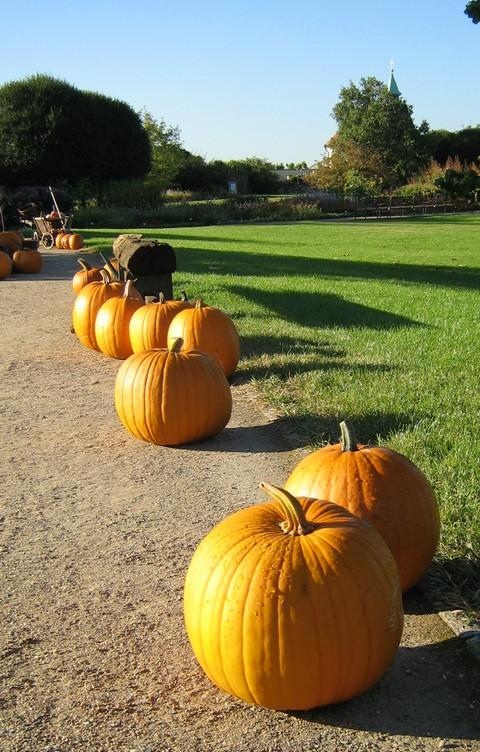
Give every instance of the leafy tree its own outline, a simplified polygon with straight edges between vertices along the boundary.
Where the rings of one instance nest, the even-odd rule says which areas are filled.
[[[337,133],[338,141],[350,141],[366,149],[374,150],[380,157],[385,165],[384,173],[390,175],[392,185],[403,183],[417,171],[425,157],[423,145],[423,138],[429,126],[424,122],[418,129],[412,120],[412,108],[402,98],[391,93],[383,83],[374,77],[361,78],[359,87],[352,83],[340,90],[340,99],[333,109],[333,115],[337,123]]]
[[[447,169],[442,177],[438,178],[435,182],[439,188],[453,198],[476,199],[477,195],[480,190],[480,177],[477,171],[473,169],[468,168],[460,170],[452,169]]]
[[[140,113],[142,124],[149,138],[152,158],[150,170],[146,177],[147,182],[158,185],[162,190],[174,184],[179,173],[184,168],[187,153],[183,148],[179,128],[167,125],[163,119],[157,120],[144,108]]]
[[[474,24],[480,23],[480,0],[471,0],[466,5],[464,13],[471,19]]]
[[[74,185],[83,181],[88,181],[99,186],[112,179],[128,179],[142,177],[150,168],[150,148],[148,138],[137,115],[126,103],[95,93],[81,91],[66,82],[44,75],[36,75],[20,81],[12,82],[0,87],[0,182],[7,185],[63,183]]]
[[[355,195],[376,194],[387,184],[391,182],[391,176],[381,152],[373,148],[369,148],[348,139],[343,139],[336,135],[329,141],[329,153],[321,160],[317,162],[312,172],[305,177],[306,182],[315,187],[341,195],[346,194]]]
[[[448,159],[453,159],[458,157],[460,161],[466,164],[473,162],[480,162],[480,126],[470,126],[457,132],[453,132],[445,130],[433,130],[428,133],[425,140],[427,150],[430,156],[441,165],[445,165]]]

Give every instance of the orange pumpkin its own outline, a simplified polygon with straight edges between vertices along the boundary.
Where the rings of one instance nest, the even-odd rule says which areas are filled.
[[[159,349],[132,354],[119,368],[115,386],[115,406],[120,420],[127,430],[138,438],[158,445],[177,446],[206,438],[220,432],[229,421],[232,407],[231,391],[223,370],[214,360],[203,353],[192,351],[180,351],[182,340],[176,340],[169,349]]]
[[[79,258],[78,262],[81,266],[83,268],[76,273],[73,278],[72,283],[73,292],[77,295],[83,287],[93,281],[102,281],[101,270],[97,267],[92,267],[85,259]]]
[[[91,282],[81,289],[75,300],[72,313],[72,321],[73,329],[82,344],[89,348],[99,350],[95,335],[95,321],[98,311],[105,301],[112,297],[118,297],[122,295],[124,290],[124,284],[117,282],[112,282],[105,271],[101,270],[102,281],[95,282]]]
[[[181,311],[192,306],[186,299],[180,300],[166,300],[164,294],[160,293],[158,302],[148,303],[137,310],[133,315],[130,321],[129,330],[131,344],[133,352],[140,352],[157,348],[167,348],[167,335],[169,326],[174,317]]]
[[[62,248],[62,244],[63,238],[64,237],[66,233],[64,232],[58,232],[55,238],[55,246],[58,250]]]
[[[168,343],[180,337],[184,340],[183,349],[188,350],[198,350],[206,353],[217,359],[223,367],[227,378],[233,374],[238,363],[240,352],[240,342],[238,334],[232,319],[220,309],[206,305],[200,298],[193,307],[186,308],[176,315],[169,326],[168,335]]]
[[[22,248],[23,241],[24,239],[22,233],[15,231],[4,231],[0,233],[0,246],[3,246],[9,249],[13,252],[14,251]]]
[[[83,248],[83,236],[78,233],[70,233],[68,240],[68,247],[72,250],[78,250]]]
[[[71,234],[72,233],[64,233],[61,239],[61,248],[65,250],[69,249],[69,242]]]
[[[404,456],[386,447],[357,444],[353,429],[346,421],[341,424],[342,439],[340,443],[326,446],[311,453],[297,465],[284,486],[293,494],[327,499],[345,507],[354,514],[374,526],[386,541],[396,561],[399,571],[401,587],[405,591],[415,584],[425,573],[431,562],[438,544],[440,528],[438,505],[430,484],[421,471]]]
[[[124,359],[133,353],[129,335],[129,323],[134,313],[144,305],[143,300],[130,293],[134,291],[131,280],[127,280],[122,297],[113,297],[104,302],[97,314],[95,321],[95,336],[98,347],[102,353],[108,357]]]
[[[28,250],[16,250],[13,254],[12,258],[14,270],[20,273],[24,273],[28,274],[37,273],[41,270],[43,263],[42,255],[38,250],[34,249]]]
[[[6,253],[0,250],[0,279],[4,279],[10,275],[12,270],[12,260],[10,256]]]
[[[325,501],[295,496],[280,488],[262,483],[271,500],[267,503],[257,504],[237,511],[216,525],[201,542],[194,554],[186,575],[184,595],[184,614],[187,633],[196,658],[210,679],[226,692],[251,703],[278,710],[304,710],[347,700],[369,689],[385,672],[394,658],[402,634],[403,614],[401,594],[395,562],[381,536],[372,528],[339,506]]]

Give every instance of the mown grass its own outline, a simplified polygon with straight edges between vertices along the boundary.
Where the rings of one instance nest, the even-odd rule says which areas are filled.
[[[243,354],[237,376],[254,380],[263,397],[284,415],[284,420],[302,443],[316,445],[338,440],[338,422],[347,417],[354,423],[359,441],[383,443],[405,454],[423,470],[435,488],[441,507],[443,580],[454,577],[459,606],[464,595],[480,610],[479,556],[480,544],[480,433],[479,429],[480,305],[480,217],[457,215],[384,222],[335,222],[142,230],[174,246],[179,270],[174,274],[174,290],[185,288],[191,297],[199,296],[231,313],[242,336]],[[88,243],[107,250],[120,230],[83,231]]]

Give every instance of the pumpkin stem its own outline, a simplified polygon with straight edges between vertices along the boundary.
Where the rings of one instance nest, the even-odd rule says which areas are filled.
[[[198,309],[199,309],[205,306],[205,304],[202,298],[198,298],[195,304],[195,308]]]
[[[158,302],[162,304],[166,302],[166,299],[164,294],[161,290],[161,292],[159,292]]]
[[[110,284],[112,280],[111,279],[110,275],[107,270],[103,269],[101,269],[100,272],[102,279],[103,283],[106,284]]]
[[[183,344],[183,340],[181,337],[177,337],[179,338],[174,339],[172,343],[169,346],[169,351],[172,352],[176,353],[180,352],[181,348]]]
[[[78,262],[80,264],[84,271],[87,271],[91,269],[92,268],[90,264],[84,259],[79,257]]]
[[[183,288],[181,291],[181,300],[185,302],[189,301],[188,300],[188,297],[186,292]]]
[[[306,535],[314,530],[315,526],[307,520],[303,509],[298,499],[285,489],[271,485],[267,483],[261,483],[260,486],[263,490],[277,501],[281,507],[286,519],[280,523],[280,527],[285,534],[292,535]]]
[[[128,297],[132,297],[131,290],[131,289],[136,281],[136,279],[130,278],[126,281],[123,296],[123,297],[128,298]]]
[[[343,421],[340,423],[341,435],[341,444],[343,452],[348,451],[353,452],[358,450],[357,441],[354,429],[352,425],[349,421]]]

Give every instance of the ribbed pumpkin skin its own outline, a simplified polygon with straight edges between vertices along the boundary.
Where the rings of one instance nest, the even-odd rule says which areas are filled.
[[[12,261],[9,255],[3,251],[0,251],[0,279],[4,279],[10,275],[12,270]]]
[[[185,444],[211,436],[221,431],[230,419],[232,404],[230,387],[222,370],[217,363],[203,353],[193,352],[176,352],[166,349],[162,349],[132,354],[121,366],[117,375],[115,387],[115,404],[118,415],[125,428],[137,438],[159,445],[174,446]]]
[[[170,324],[174,317],[181,311],[192,306],[188,301],[169,301],[165,300],[146,304],[135,312],[130,322],[130,339],[133,352],[141,352],[145,350],[149,350],[167,347],[167,335]]]
[[[319,526],[305,535],[285,534],[279,526],[286,515],[276,501],[243,509],[220,522],[201,542],[194,555],[186,576],[184,596],[184,612],[186,628],[195,656],[210,679],[223,690],[248,702],[277,710],[304,710],[349,699],[367,690],[383,675],[393,659],[401,637],[403,622],[401,594],[395,563],[387,547],[376,531],[338,506],[323,501],[299,498],[307,520]]]
[[[124,359],[133,353],[129,335],[129,326],[131,318],[138,309],[145,303],[137,297],[112,297],[102,304],[98,312],[95,321],[95,337],[99,350],[108,357]]]
[[[323,498],[341,505],[357,516],[373,525],[380,533],[392,552],[398,567],[402,590],[406,591],[424,575],[431,562],[438,544],[440,527],[438,507],[432,488],[421,471],[404,456],[388,448],[358,444],[356,451],[342,451],[342,444],[335,444],[316,450],[301,461],[293,471],[285,484],[285,488],[295,495],[302,495]]]
[[[21,273],[31,274],[32,273],[37,273],[41,271],[43,264],[42,254],[36,250],[16,250],[13,254],[12,258],[14,270]]]
[[[72,313],[72,322],[74,331],[81,343],[85,346],[91,349],[99,350],[95,335],[95,321],[98,311],[105,301],[114,296],[118,297],[122,295],[124,288],[124,283],[100,281],[102,282],[92,282],[88,284],[80,291],[75,300]]]
[[[78,233],[70,233],[68,241],[68,247],[72,250],[77,250],[83,248],[83,236]]]
[[[96,267],[91,267],[87,262],[82,259],[79,259],[82,269],[75,273],[72,282],[72,286],[73,292],[77,295],[83,287],[93,281],[101,281],[102,279],[100,268]]]
[[[228,379],[234,373],[240,356],[240,343],[238,334],[233,322],[227,314],[220,309],[206,305],[197,303],[194,307],[186,309],[177,314],[170,324],[167,338],[169,344],[177,338],[182,338],[184,342],[183,349],[188,350],[199,350],[217,358],[221,364]]]

